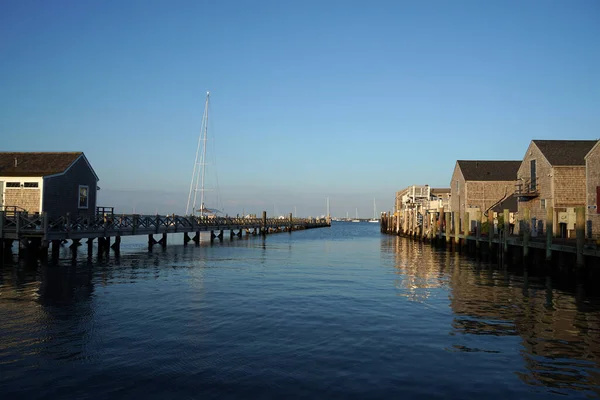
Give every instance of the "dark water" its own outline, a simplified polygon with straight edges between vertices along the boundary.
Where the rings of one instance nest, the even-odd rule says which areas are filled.
[[[197,247],[176,245],[177,239],[171,236],[166,252],[157,247],[149,254],[142,238],[125,241],[120,258],[88,259],[83,246],[75,261],[65,248],[58,265],[45,267],[21,263],[0,267],[0,394],[2,398],[361,398],[541,398],[558,397],[587,398],[600,396],[600,301],[575,287],[563,287],[556,280],[529,276],[400,238],[380,235],[376,224],[337,223],[332,228],[273,235],[264,240],[258,237]]]

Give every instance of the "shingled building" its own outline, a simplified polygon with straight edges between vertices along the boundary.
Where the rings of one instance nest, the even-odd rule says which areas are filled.
[[[0,152],[0,210],[34,213],[46,212],[50,216],[64,216],[68,211],[72,216],[95,215],[96,211],[96,198],[98,177],[83,152]]]
[[[593,140],[532,140],[520,165],[517,176],[518,180],[515,193],[519,200],[518,205],[520,218],[523,218],[525,209],[529,209],[533,234],[541,234],[544,230],[544,223],[546,219],[547,207],[553,207],[553,232],[555,236],[568,237],[575,237],[575,207],[586,205],[586,162],[585,158],[597,141]]]

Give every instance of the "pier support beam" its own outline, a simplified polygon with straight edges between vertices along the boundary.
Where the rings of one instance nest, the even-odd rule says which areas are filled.
[[[120,252],[120,248],[121,238],[120,236],[116,236],[115,239],[115,241],[111,247],[115,253],[119,253]]]
[[[554,210],[552,206],[548,206],[546,212],[546,246],[545,257],[546,261],[551,261],[552,257],[552,253],[553,231],[553,224]]]
[[[524,212],[524,219],[522,224],[524,232],[523,233],[523,252],[524,262],[528,262],[527,261],[529,254],[529,246],[531,231],[530,209],[525,207]]]
[[[267,222],[267,213],[268,212],[264,211],[262,213],[262,234],[265,235],[268,233]]]
[[[445,237],[446,246],[447,248],[450,244],[451,234],[451,214],[449,213],[445,213]]]
[[[183,244],[185,245],[189,244],[188,243],[191,239],[187,232],[184,232],[183,240]]]
[[[577,267],[583,267],[585,263],[584,253],[583,255],[585,240],[585,207],[576,207],[576,249],[577,253],[576,260]]]

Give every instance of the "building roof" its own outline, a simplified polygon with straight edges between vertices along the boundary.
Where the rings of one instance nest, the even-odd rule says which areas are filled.
[[[457,162],[466,181],[513,181],[517,179],[517,173],[522,161],[510,161],[502,160],[498,161],[482,160],[458,160]]]
[[[585,157],[595,144],[596,144],[597,140],[533,140],[533,141],[552,166],[562,166],[585,165]]]
[[[0,176],[10,177],[11,176],[35,177],[52,175],[64,172],[84,153],[81,152],[0,152]]]
[[[431,188],[431,194],[442,194],[451,193],[451,188]]]

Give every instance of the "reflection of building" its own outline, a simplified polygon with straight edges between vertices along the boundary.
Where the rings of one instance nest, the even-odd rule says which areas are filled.
[[[566,391],[584,391],[592,397],[600,395],[600,376],[597,372],[600,365],[600,354],[597,350],[600,345],[600,310],[595,302],[584,302],[573,294],[554,289],[549,277],[545,282],[531,278],[514,276],[505,270],[498,270],[488,264],[480,265],[456,253],[437,252],[424,243],[392,236],[389,241],[382,242],[382,252],[392,252],[395,260],[395,284],[398,295],[413,301],[445,306],[447,297],[453,316],[448,335],[449,345],[455,351],[497,353],[500,359],[507,359],[512,351],[514,357],[522,357],[524,370],[518,362],[514,373],[526,384],[546,387]]]
[[[0,207],[7,211],[26,211],[30,213],[46,212],[52,216],[64,216],[68,211],[72,216],[83,215],[96,215],[96,195],[98,178],[84,154],[80,152],[0,152]]]

